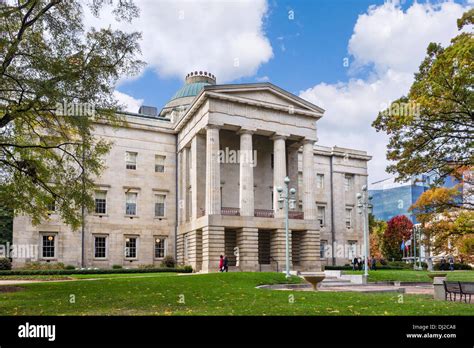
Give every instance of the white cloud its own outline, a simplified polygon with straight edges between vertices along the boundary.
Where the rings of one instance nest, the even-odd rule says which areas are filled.
[[[461,5],[451,2],[445,2],[438,5],[415,3],[405,11],[394,3],[388,2],[381,6],[370,7],[367,13],[359,16],[348,46],[349,53],[353,55],[357,65],[362,65],[374,63],[378,72],[389,68],[398,71],[413,73],[418,67],[422,58],[425,54],[428,43],[434,41],[445,45],[458,33],[456,21],[464,11]]]
[[[218,78],[218,82],[223,82],[246,76],[253,76],[261,65],[273,57],[272,47],[263,30],[263,21],[267,12],[267,4],[265,0],[219,1],[153,0],[136,0],[141,11],[140,18],[134,20],[132,24],[115,22],[113,15],[106,9],[102,12],[101,19],[96,19],[86,12],[85,21],[88,26],[101,27],[111,26],[127,31],[139,31],[143,33],[141,45],[144,60],[148,63],[148,68],[152,68],[161,76],[176,76],[182,78],[190,71],[200,70],[212,72]]]
[[[270,81],[270,78],[269,77],[265,75],[266,76],[257,77],[254,79],[258,82],[266,82]]]
[[[124,111],[132,112],[134,113],[138,113],[139,108],[143,103],[144,99],[137,99],[131,96],[116,90],[113,94],[115,98],[118,102],[118,104],[122,106]]]
[[[356,72],[362,67],[369,67],[369,77],[365,79],[352,78],[348,81],[335,84],[321,83],[300,93],[300,96],[326,109],[325,115],[318,123],[318,136],[322,145],[349,147],[366,150],[373,158],[369,163],[369,182],[373,182],[390,176],[384,171],[388,163],[385,156],[388,139],[386,135],[375,132],[371,125],[378,113],[392,101],[407,93],[413,81],[413,76],[426,53],[426,48],[430,42],[440,42],[445,45],[457,34],[456,20],[467,9],[458,4],[447,2],[438,5],[415,3],[404,12],[397,4],[389,2],[379,6],[371,6],[366,13],[359,17],[354,27],[354,31],[347,48],[354,59],[351,71]]]

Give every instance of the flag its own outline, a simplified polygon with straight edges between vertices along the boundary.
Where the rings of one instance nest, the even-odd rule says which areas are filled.
[[[408,249],[409,246],[411,246],[411,240],[408,240],[405,244],[405,245]]]
[[[406,241],[402,240],[402,244],[401,244],[400,249],[402,252],[405,248],[405,242]]]

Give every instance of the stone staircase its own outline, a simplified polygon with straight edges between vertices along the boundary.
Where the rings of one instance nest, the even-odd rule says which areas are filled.
[[[335,276],[326,276],[325,278],[320,284],[321,287],[343,286],[349,286],[354,284],[350,281],[350,280],[338,278]]]
[[[325,279],[321,282],[320,286],[324,287],[345,286],[349,286],[359,284],[357,285],[365,284],[366,282],[362,275],[344,275],[342,271],[330,270],[332,271],[324,271],[325,275]]]

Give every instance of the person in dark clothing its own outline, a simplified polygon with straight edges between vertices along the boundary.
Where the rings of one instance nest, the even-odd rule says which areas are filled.
[[[226,255],[224,256],[223,267],[223,271],[228,272],[228,259]]]
[[[450,271],[454,271],[454,259],[455,258],[451,257],[449,259],[449,267]]]
[[[371,268],[372,270],[376,270],[376,259],[373,257],[372,256],[371,263]]]
[[[358,270],[358,261],[357,257],[353,257],[355,258],[352,261],[352,266],[353,270]]]
[[[446,268],[446,261],[444,257],[443,257],[440,262],[440,270],[443,270],[443,272]]]

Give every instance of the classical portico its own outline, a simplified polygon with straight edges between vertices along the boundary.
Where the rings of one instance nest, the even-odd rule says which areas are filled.
[[[317,209],[313,193],[315,174],[313,147],[316,141],[316,121],[321,117],[323,110],[270,84],[254,84],[250,85],[232,85],[206,86],[177,122],[178,136],[178,181],[181,186],[178,190],[178,222],[177,247],[178,262],[190,264],[198,271],[209,272],[217,271],[219,255],[227,255],[231,266],[243,271],[275,270],[284,267],[285,248],[284,212],[279,208],[276,187],[283,186],[286,175],[292,179],[291,186],[302,190],[296,194],[303,202],[290,215],[291,244],[293,269],[306,270],[319,270],[319,226],[316,220]],[[302,153],[302,171],[298,170],[298,153]]]

